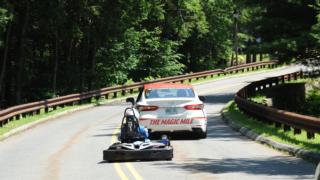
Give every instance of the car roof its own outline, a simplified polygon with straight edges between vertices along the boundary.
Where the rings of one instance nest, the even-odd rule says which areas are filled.
[[[144,89],[162,89],[164,88],[168,89],[173,88],[171,89],[180,88],[192,88],[192,85],[188,84],[174,83],[153,83],[149,84],[145,84],[144,86]]]

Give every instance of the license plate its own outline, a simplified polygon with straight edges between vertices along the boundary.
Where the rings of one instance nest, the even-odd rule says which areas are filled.
[[[177,109],[175,108],[167,108],[165,111],[166,114],[171,114],[169,115],[176,114],[177,114]]]

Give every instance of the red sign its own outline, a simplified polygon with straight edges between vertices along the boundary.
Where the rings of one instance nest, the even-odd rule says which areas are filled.
[[[153,119],[150,121],[150,125],[171,125],[186,124],[192,124],[192,119]]]

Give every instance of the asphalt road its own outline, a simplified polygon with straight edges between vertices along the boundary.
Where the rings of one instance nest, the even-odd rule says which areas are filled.
[[[0,142],[0,180],[50,180],[67,179],[82,180],[123,179],[151,180],[163,179],[167,180],[174,179],[261,179],[312,179],[315,171],[316,166],[298,158],[292,157],[247,139],[231,129],[223,123],[219,113],[225,104],[233,98],[235,92],[248,82],[289,72],[295,71],[297,66],[271,72],[259,73],[253,75],[239,76],[197,85],[195,87],[200,94],[207,97],[206,107],[209,116],[208,125],[208,138],[200,140],[194,140],[187,136],[184,140],[181,136],[171,142],[174,148],[174,159],[170,161],[156,161],[140,162],[108,163],[102,162],[102,150],[107,148],[115,139],[116,129],[121,121],[123,110],[128,104],[122,103],[110,105],[105,105],[84,110],[57,118],[6,140]]]

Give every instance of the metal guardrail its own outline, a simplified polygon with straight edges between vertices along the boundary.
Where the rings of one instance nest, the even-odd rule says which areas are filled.
[[[27,115],[40,114],[41,109],[44,109],[45,112],[49,112],[49,108],[55,109],[59,106],[72,105],[80,103],[84,101],[89,100],[94,97],[98,99],[103,96],[108,99],[110,94],[113,94],[114,99],[121,92],[122,96],[129,92],[132,93],[136,90],[140,88],[145,84],[150,83],[163,83],[168,82],[172,83],[179,82],[183,83],[186,81],[191,82],[193,79],[206,78],[209,76],[213,77],[214,75],[218,75],[238,72],[239,71],[245,71],[246,68],[248,71],[267,67],[271,68],[276,67],[277,61],[270,61],[264,62],[252,63],[228,68],[224,69],[220,69],[205,71],[189,74],[175,76],[171,77],[163,78],[151,81],[135,83],[133,84],[120,86],[110,87],[100,89],[86,92],[73,94],[44,100],[36,102],[28,103],[11,107],[0,111],[0,127],[13,120],[18,120],[22,117],[24,117]]]
[[[320,133],[320,118],[313,117],[299,114],[291,112],[270,107],[250,101],[248,98],[254,95],[258,91],[276,86],[292,80],[296,80],[304,77],[303,71],[270,78],[263,80],[254,82],[250,84],[239,90],[235,96],[235,101],[241,111],[245,112],[245,113],[269,124],[274,123],[276,127],[282,128],[286,131],[289,131],[292,127],[294,131],[294,134],[300,134],[302,129],[303,130],[307,131],[307,138],[310,139],[315,137],[315,133]]]

